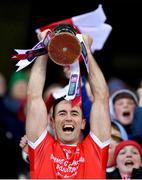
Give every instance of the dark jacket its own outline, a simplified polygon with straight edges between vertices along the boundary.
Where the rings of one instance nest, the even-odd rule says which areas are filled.
[[[12,135],[15,142],[19,145],[19,143],[21,138],[25,133],[25,123],[19,120],[18,115],[18,110],[20,107],[20,102],[17,101],[7,96],[2,96],[4,97],[0,97],[0,124],[1,124],[5,127],[6,131],[10,132]]]
[[[109,174],[107,171],[106,175],[106,179],[122,179],[118,169],[117,167],[113,172],[109,172]],[[142,168],[135,169],[135,167],[132,172],[131,179],[142,179]]]
[[[84,136],[87,136],[89,134],[90,130],[90,115],[91,105],[92,105],[91,101],[90,101],[86,91],[86,86],[85,88],[86,80],[84,76],[82,78],[83,83],[81,91],[82,93],[82,107],[84,118],[86,119],[86,123],[85,130],[83,132]]]
[[[132,139],[136,141],[141,145],[142,145],[142,107],[137,107],[135,111],[134,118],[131,128],[132,134]]]

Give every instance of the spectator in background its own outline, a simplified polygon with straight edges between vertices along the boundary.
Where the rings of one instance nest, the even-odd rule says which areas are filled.
[[[4,165],[5,163],[3,163],[3,167],[5,167],[6,171],[3,177],[7,178],[11,179],[9,178],[17,179],[18,177],[19,172],[23,170],[24,165],[24,161],[22,159],[21,154],[21,150],[18,145],[21,138],[25,133],[25,122],[20,120],[19,117],[19,110],[23,101],[26,97],[27,92],[26,91],[28,78],[24,72],[16,72],[12,74],[9,83],[7,87],[8,87],[7,93],[3,94],[0,98],[0,123],[2,127],[3,131],[3,139],[7,140],[7,146],[5,143],[1,145],[1,149],[3,149],[3,153],[1,153],[5,155],[2,157],[6,157],[9,159],[8,162],[5,160],[6,164],[7,165]],[[5,172],[5,171],[1,171],[1,173]]]
[[[23,71],[19,71],[21,72],[14,72],[11,76],[9,83],[9,95],[13,98],[17,100],[22,100],[26,98],[27,92],[27,85],[28,79],[27,74]]]
[[[0,179],[3,179],[8,178],[6,179],[13,178],[17,178],[17,174],[16,169],[17,171],[17,165],[12,167],[10,167],[12,161],[12,165],[13,163],[14,159],[13,156],[15,156],[16,151],[14,142],[11,135],[6,129],[5,124],[4,124],[2,119],[2,115],[1,113],[3,113],[1,106],[1,101],[4,96],[5,96],[7,89],[6,79],[2,73],[0,73],[0,151],[1,156],[0,171]],[[9,165],[5,158],[6,156],[9,161]],[[11,155],[12,153],[12,157]],[[16,164],[16,161],[15,162]]]
[[[6,94],[7,87],[6,82],[6,80],[3,74],[1,72],[0,75],[0,96],[2,96]]]
[[[110,96],[117,91],[121,89],[128,89],[128,85],[122,80],[116,77],[113,77],[108,80],[108,84]]]
[[[115,121],[111,121],[111,142],[109,148],[109,155],[107,165],[107,172],[110,172],[114,170],[115,168],[115,166],[113,166],[113,160],[114,152],[116,147],[120,142],[124,140],[128,140],[128,136],[124,128],[119,122]]]
[[[132,131],[133,139],[138,142],[142,147],[142,86],[141,84],[137,90],[138,100],[138,105],[136,109],[135,108],[134,119],[132,125]]]
[[[135,93],[130,90],[126,89],[122,89],[117,91],[110,97],[110,112],[113,120],[118,121],[125,129],[128,135],[129,139],[132,138],[132,124],[134,120],[134,116],[135,110],[138,104],[138,100],[136,95],[135,94]]]
[[[123,141],[119,143],[116,147],[114,154],[113,163],[116,167],[116,168],[113,172],[107,173],[107,179],[142,179],[142,149],[140,145],[136,142],[131,140],[126,140],[128,141]]]
[[[13,73],[9,81],[8,88],[8,93],[1,97],[0,103],[1,107],[1,119],[5,125],[6,129],[11,133],[15,141],[19,144],[19,142],[21,138],[22,135],[23,137],[25,130],[25,122],[21,121],[19,117],[19,111],[23,101],[25,101],[27,93],[27,86],[28,78],[24,72],[16,72],[14,73]]]
[[[44,90],[43,99],[46,101],[50,96],[52,94],[55,92],[56,92],[62,88],[64,87],[60,84],[58,83],[54,83],[50,85]]]
[[[118,91],[115,92],[110,98],[110,107],[112,118],[113,119],[120,122],[124,127],[126,130],[129,137],[129,139],[135,140],[137,142],[142,145],[142,130],[141,132],[142,126],[142,87],[140,86],[137,90],[137,95],[131,91],[127,89],[122,89]]]
[[[2,73],[0,73],[0,151],[1,157],[0,162],[1,160],[0,167],[0,179],[17,179],[18,177],[18,158],[16,157],[19,157],[18,153],[18,149],[14,139],[13,136],[12,132],[7,127],[8,121],[6,117],[8,117],[6,108],[4,105],[4,100],[7,95],[7,88],[6,79]],[[9,118],[10,120],[10,117]]]

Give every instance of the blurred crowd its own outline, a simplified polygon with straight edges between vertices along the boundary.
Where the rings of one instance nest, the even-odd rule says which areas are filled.
[[[130,88],[123,80],[113,77],[108,82],[108,86],[110,94],[110,103],[111,125],[111,142],[109,150],[108,162],[107,166],[106,173],[108,179],[129,179],[131,176],[131,179],[142,179],[142,110],[142,86],[135,89]],[[11,76],[11,78],[7,81],[4,74],[0,73],[0,140],[1,146],[0,150],[1,156],[1,163],[0,178],[13,179],[18,179],[29,178],[29,171],[28,152],[27,141],[25,133],[26,108],[26,102],[27,88],[29,75],[26,71],[22,71],[18,72],[14,72]],[[92,98],[90,89],[89,88],[88,81],[86,77],[82,76],[82,100],[83,106],[82,106],[85,118],[86,118],[86,128],[84,132],[84,136],[88,135],[89,129],[89,116]],[[52,94],[57,91],[64,87],[64,84],[59,82],[58,84],[57,82],[46,86],[44,92],[43,97],[48,108],[49,108],[49,101]],[[67,80],[69,77],[70,71],[69,67],[63,67],[63,71]],[[49,127],[50,132],[54,135],[52,127]],[[49,109],[47,109],[52,116],[52,108]],[[50,123],[50,115],[48,120]],[[126,173],[127,177],[124,176]]]
[[[26,94],[28,78],[27,74],[23,72],[18,72],[20,73],[13,73],[10,78],[8,82],[7,81],[5,77],[1,72],[0,75],[0,142],[1,146],[0,150],[1,156],[1,165],[0,178],[20,178],[20,176],[26,172],[27,173],[28,166],[22,158],[21,154],[21,150],[19,147],[19,142],[21,138],[25,133],[25,112]]]

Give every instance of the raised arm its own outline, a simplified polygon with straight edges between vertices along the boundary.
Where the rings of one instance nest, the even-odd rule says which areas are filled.
[[[47,55],[41,55],[43,56],[39,56],[35,62],[31,70],[30,77],[28,85],[27,98],[27,108],[26,127],[26,134],[29,141],[35,142],[37,139],[46,128],[47,126],[47,112],[45,104],[43,98],[42,99],[43,94],[43,90],[45,82],[46,74],[46,69],[48,57]],[[39,37],[41,39],[45,37],[46,32],[44,32],[40,34]]]
[[[91,132],[95,134],[101,142],[103,142],[109,139],[110,139],[110,127],[111,127],[110,123],[109,98],[109,94],[107,85],[104,77],[103,74],[95,60],[90,50],[91,44],[92,44],[92,40],[89,36],[85,35],[83,37],[87,47],[87,51],[89,64],[89,82],[93,96],[94,100],[93,99],[90,115],[90,128]]]

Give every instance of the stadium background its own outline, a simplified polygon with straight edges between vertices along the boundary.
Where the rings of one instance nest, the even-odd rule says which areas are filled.
[[[11,60],[11,56],[14,48],[25,49],[32,48],[37,42],[36,34],[34,30],[39,27],[45,25],[49,23],[85,13],[91,11],[95,10],[101,3],[107,17],[107,23],[112,25],[113,29],[103,49],[103,50],[96,52],[94,55],[96,58],[104,73],[107,80],[113,76],[122,79],[132,86],[136,88],[138,84],[142,77],[142,53],[141,48],[142,34],[141,20],[142,14],[141,7],[142,9],[142,4],[140,0],[106,0],[102,1],[92,0],[75,0],[70,1],[54,0],[56,1],[44,0],[40,1],[26,0],[21,1],[19,0],[7,0],[1,1],[0,10],[0,32],[1,36],[0,51],[0,70],[8,80],[12,72],[16,70],[15,63]],[[57,81],[60,76],[60,68],[51,62],[49,66],[49,78],[47,79],[48,83],[53,83],[51,82]]]

